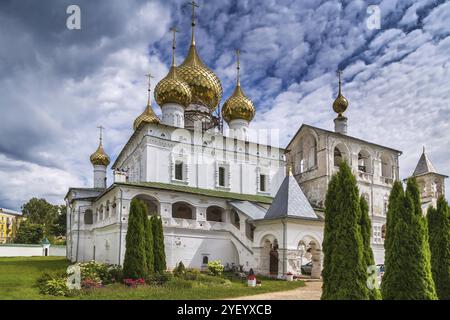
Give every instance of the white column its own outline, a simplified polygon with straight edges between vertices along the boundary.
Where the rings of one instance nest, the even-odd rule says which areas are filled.
[[[164,124],[171,126],[177,127],[184,128],[184,109],[181,105],[173,103],[166,103],[161,107],[162,113],[162,118],[161,122]]]

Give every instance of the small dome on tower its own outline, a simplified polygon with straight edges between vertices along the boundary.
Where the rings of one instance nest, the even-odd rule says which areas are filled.
[[[241,119],[245,120],[249,122],[254,118],[255,114],[255,108],[253,102],[247,97],[245,95],[240,85],[240,73],[239,50],[237,50],[237,81],[235,89],[233,93],[226,101],[222,109],[222,115],[225,121],[228,123],[233,120],[237,119]]]
[[[341,77],[342,75],[342,71],[338,69],[339,84],[339,88],[338,95],[334,102],[333,103],[333,109],[337,114],[338,112],[338,117],[343,117],[342,112],[343,114],[346,110],[348,106],[348,101],[342,94],[342,89],[341,91],[342,83]]]
[[[133,125],[134,130],[137,130],[141,123],[152,123],[159,124],[160,122],[159,118],[157,117],[152,108],[150,103],[148,103],[143,113],[136,118]]]
[[[97,149],[90,157],[90,161],[92,164],[93,165],[99,165],[108,166],[110,163],[110,159],[109,157],[104,150],[102,143],[102,139],[100,135],[100,140],[99,145]]]
[[[246,97],[241,88],[240,85],[237,85],[233,93],[230,97],[224,104],[222,111],[222,115],[225,121],[228,123],[233,120],[238,119],[243,119],[247,121],[251,121],[254,117],[255,113],[255,108],[253,103],[250,99]]]

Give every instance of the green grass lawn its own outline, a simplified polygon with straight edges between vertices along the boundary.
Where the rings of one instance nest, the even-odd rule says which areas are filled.
[[[130,288],[121,284],[117,284],[109,285],[104,288],[94,290],[75,297],[66,298],[46,296],[40,294],[38,289],[35,285],[36,280],[45,270],[65,270],[69,263],[63,258],[57,257],[18,257],[16,258],[0,258],[0,299],[87,299],[91,300],[100,299],[118,299],[122,300],[131,299],[170,299],[174,300],[183,299],[218,299],[236,297],[271,292],[289,290],[304,286],[302,281],[291,282],[276,280],[263,279],[261,287],[250,288],[240,281],[232,281],[230,285],[226,286],[217,284],[206,284],[193,280],[193,288],[181,288],[170,282],[165,285],[160,287],[146,286],[135,288]]]

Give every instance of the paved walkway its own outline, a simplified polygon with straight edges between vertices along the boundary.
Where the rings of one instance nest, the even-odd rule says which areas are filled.
[[[256,295],[234,298],[229,300],[320,300],[321,295],[322,291],[322,282],[316,281],[311,282],[305,282],[305,286],[292,290],[276,292],[260,294]]]

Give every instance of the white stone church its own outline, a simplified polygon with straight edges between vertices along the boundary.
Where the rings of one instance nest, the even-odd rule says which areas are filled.
[[[167,267],[172,270],[181,260],[188,267],[203,269],[209,261],[219,259],[225,266],[240,266],[245,270],[252,268],[258,273],[282,276],[288,272],[301,273],[301,265],[312,263],[311,277],[320,277],[324,220],[324,201],[328,183],[340,162],[345,160],[350,164],[358,182],[359,190],[368,200],[372,225],[372,245],[377,265],[384,262],[384,230],[388,197],[394,180],[399,180],[399,161],[400,151],[347,135],[347,119],[343,114],[349,104],[341,92],[341,82],[339,77],[339,94],[332,106],[337,115],[334,132],[303,124],[285,149],[254,142],[249,139],[250,124],[256,112],[253,102],[245,95],[240,84],[238,55],[236,88],[217,114],[222,95],[221,80],[200,60],[195,41],[195,21],[193,17],[191,42],[188,54],[181,65],[176,66],[174,57],[168,75],[159,82],[153,95],[162,112],[161,120],[155,115],[150,99],[143,113],[136,118],[133,133],[112,166],[114,181],[108,186],[106,179],[110,159],[103,148],[101,135],[99,147],[90,158],[94,173],[94,188],[70,188],[65,198],[68,210],[67,221],[67,257],[72,261],[97,261],[122,264],[124,259],[128,217],[131,199],[138,198],[147,203],[148,215],[158,215],[163,221]],[[439,194],[444,194],[444,175],[437,173],[424,151],[415,172],[423,191],[424,206],[434,204]],[[222,120],[228,123],[228,135],[223,134]]]

